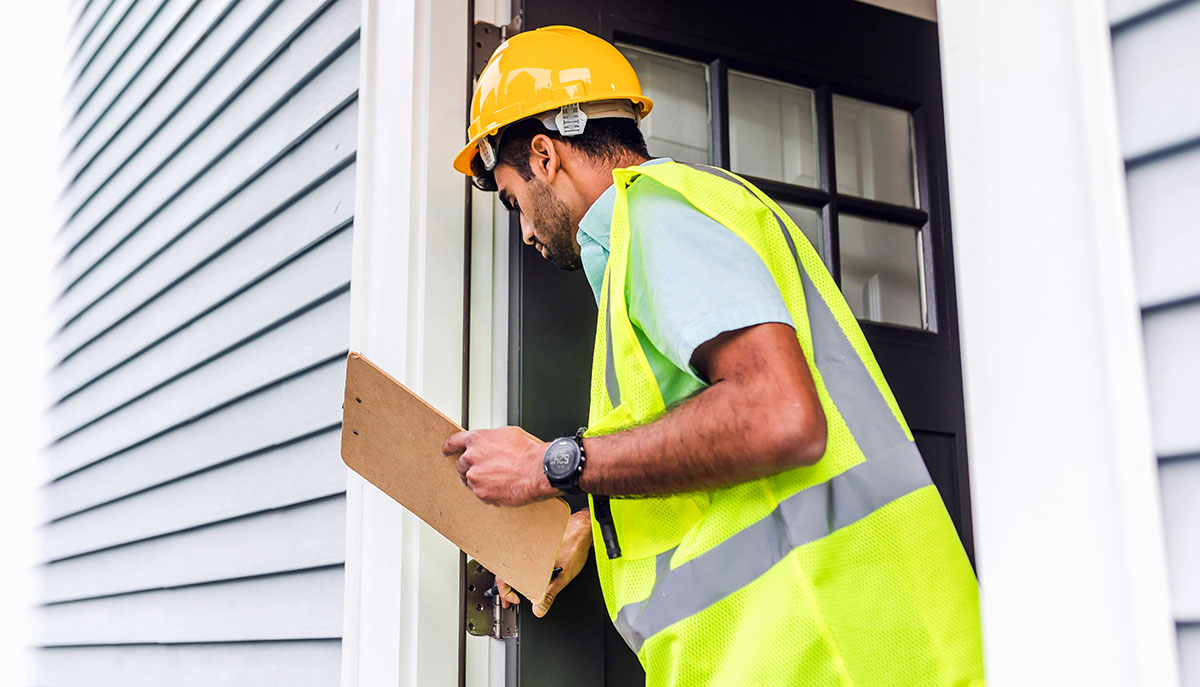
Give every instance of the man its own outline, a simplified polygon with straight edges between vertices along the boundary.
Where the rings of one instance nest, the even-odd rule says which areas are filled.
[[[484,502],[511,507],[577,490],[588,493],[591,507],[572,516],[559,554],[563,571],[532,610],[544,616],[557,594],[581,569],[595,540],[597,567],[610,617],[647,670],[647,685],[920,685],[983,684],[976,583],[957,536],[859,328],[819,257],[777,205],[747,182],[723,170],[650,158],[636,124],[652,110],[629,63],[609,44],[576,28],[550,27],[515,36],[499,47],[481,76],[472,105],[470,140],[454,164],[520,216],[523,240],[564,269],[584,269],[599,306],[588,431],[547,443],[516,427],[456,433],[442,450],[454,459],[464,483]],[[505,604],[520,600],[500,581]]]

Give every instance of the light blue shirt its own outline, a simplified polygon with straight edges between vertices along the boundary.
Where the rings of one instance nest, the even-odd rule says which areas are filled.
[[[730,230],[689,204],[682,195],[643,175],[627,190],[630,222],[630,249],[626,293],[631,319],[668,407],[706,386],[690,363],[695,348],[724,332],[773,321],[795,326],[772,276],[754,249]],[[616,197],[615,187],[610,186],[592,205],[580,222],[578,236],[584,270],[598,303],[608,257],[611,220]],[[649,165],[671,162],[669,158],[656,158],[642,164]]]

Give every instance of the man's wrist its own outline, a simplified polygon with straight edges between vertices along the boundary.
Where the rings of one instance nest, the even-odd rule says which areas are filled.
[[[551,442],[540,442],[534,448],[536,454],[530,461],[532,468],[535,472],[532,479],[534,494],[534,500],[541,501],[560,496],[561,492],[549,483],[549,479],[543,469],[543,462],[546,451],[549,447]]]
[[[585,493],[593,494],[597,492],[595,484],[599,472],[596,462],[596,456],[594,452],[596,441],[596,437],[586,437],[582,439],[583,449],[588,458],[588,463],[587,467],[579,477],[578,484],[578,488]]]

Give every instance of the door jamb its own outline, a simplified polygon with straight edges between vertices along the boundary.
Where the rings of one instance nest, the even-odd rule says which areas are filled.
[[[350,347],[367,355],[450,416],[457,417],[461,408],[464,217],[462,178],[448,164],[461,142],[466,104],[462,88],[443,88],[445,82],[459,84],[466,69],[466,3],[434,0],[363,0],[356,199],[351,292]],[[457,671],[445,669],[458,663],[459,553],[456,547],[372,486],[348,470],[345,597],[341,684],[345,687],[457,687]]]

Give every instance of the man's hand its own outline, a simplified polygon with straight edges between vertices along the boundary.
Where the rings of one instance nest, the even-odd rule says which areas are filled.
[[[456,466],[462,481],[485,504],[511,507],[555,497],[559,492],[550,485],[542,469],[542,460],[548,444],[518,427],[511,426],[489,430],[475,430],[456,433],[445,441],[442,448],[443,456],[456,457]]]
[[[533,605],[532,609],[535,616],[540,618],[546,614],[560,592],[582,569],[586,563],[592,546],[592,533],[589,510],[583,509],[573,514],[569,519],[555,565],[562,568],[562,572],[554,578],[541,602]],[[502,607],[506,608],[510,605],[519,603],[520,599],[516,592],[497,576],[496,583]]]

